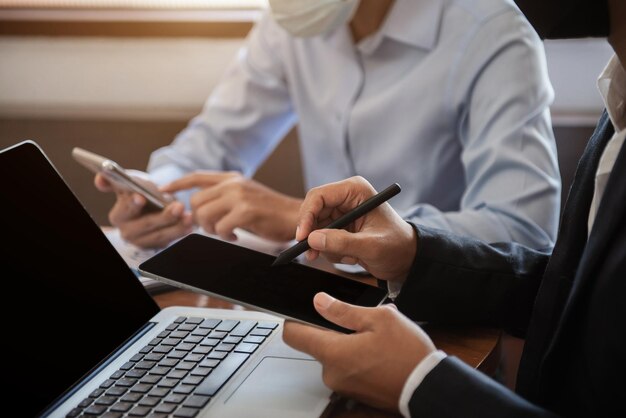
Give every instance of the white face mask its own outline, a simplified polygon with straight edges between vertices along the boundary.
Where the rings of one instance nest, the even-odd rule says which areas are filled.
[[[310,37],[330,32],[347,23],[351,18],[357,7],[359,0],[269,0],[270,5],[273,17],[276,21],[281,26],[294,36],[303,37]]]

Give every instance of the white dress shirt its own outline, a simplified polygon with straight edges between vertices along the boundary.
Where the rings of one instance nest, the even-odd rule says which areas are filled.
[[[164,183],[196,169],[238,170],[250,177],[294,124],[297,122],[306,189],[359,174],[369,180],[378,191],[397,181],[404,190],[389,203],[404,216],[419,224],[441,228],[488,241],[516,241],[536,248],[551,246],[555,238],[560,204],[560,182],[549,110],[553,97],[541,42],[511,0],[396,0],[379,31],[355,45],[347,25],[332,33],[312,38],[292,38],[266,14],[254,27],[239,54],[208,99],[203,110],[171,144],[152,153],[148,169],[157,183]]]
[[[596,215],[597,211],[600,205],[609,176],[626,137],[626,72],[622,66],[617,56],[614,55],[599,78],[598,81],[598,87],[603,97],[609,117],[615,129],[615,134],[609,141],[601,157],[596,174],[594,193],[589,215],[588,228],[590,234]]]
[[[596,176],[594,194],[589,216],[589,232],[590,232],[608,179],[626,136],[626,72],[615,54],[598,80],[598,87],[604,99],[608,114],[616,132],[610,140],[602,154]],[[446,355],[440,351],[436,351],[423,359],[416,367],[410,375],[405,384],[399,402],[399,409],[402,415],[406,418],[410,417],[408,405],[412,395],[430,371],[434,369]],[[399,288],[392,289],[397,293]]]

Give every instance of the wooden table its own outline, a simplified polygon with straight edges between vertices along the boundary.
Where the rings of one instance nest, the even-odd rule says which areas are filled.
[[[501,332],[497,329],[474,327],[447,327],[428,325],[423,327],[438,348],[461,359],[469,365],[482,371],[490,376],[494,375],[499,362],[500,355],[499,344]],[[182,290],[171,290],[153,296],[156,301],[161,308],[172,306],[188,306],[233,309],[246,309],[241,306],[233,304],[223,300]],[[322,417],[344,418],[361,417],[397,417],[398,415],[378,410],[350,400],[336,397]],[[373,280],[359,277],[338,271],[323,261],[312,264],[316,267],[351,278],[373,284]]]

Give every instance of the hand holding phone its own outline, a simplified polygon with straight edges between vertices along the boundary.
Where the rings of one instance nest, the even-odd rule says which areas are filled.
[[[144,182],[130,174],[116,162],[112,160],[81,148],[75,147],[72,151],[72,155],[74,159],[94,173],[103,175],[108,180],[118,189],[138,193],[147,199],[147,210],[156,211],[164,209],[168,204],[174,201],[173,195],[160,192],[154,185],[148,182]]]

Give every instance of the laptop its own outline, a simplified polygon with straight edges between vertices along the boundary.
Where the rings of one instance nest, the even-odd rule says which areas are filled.
[[[262,312],[185,307],[159,308],[97,225],[90,217],[36,143],[27,140],[0,152],[0,226],[3,240],[1,266],[4,294],[17,300],[19,308],[9,307],[6,299],[3,308],[5,361],[2,368],[5,388],[2,398],[6,416],[87,417],[244,417],[251,416],[320,417],[329,404],[331,392],[323,383],[321,365],[310,357],[287,346],[282,340],[282,319]]]

